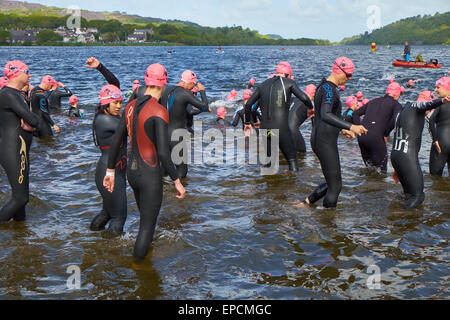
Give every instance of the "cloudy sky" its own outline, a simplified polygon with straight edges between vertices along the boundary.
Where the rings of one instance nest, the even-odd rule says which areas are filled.
[[[75,4],[83,9],[95,11],[119,11],[149,17],[185,20],[212,27],[238,25],[258,31],[263,34],[278,34],[285,38],[297,38],[306,37],[339,41],[344,38],[365,32],[372,26],[379,24],[385,25],[406,17],[450,11],[450,1],[446,0],[354,0],[209,0],[193,0],[189,1],[177,0],[96,0],[27,0],[33,2],[64,8]]]

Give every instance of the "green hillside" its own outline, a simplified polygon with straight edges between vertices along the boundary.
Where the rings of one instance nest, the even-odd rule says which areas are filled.
[[[353,45],[354,44],[362,44],[366,45],[375,42],[378,44],[402,44],[406,41],[427,45],[450,45],[450,11],[442,14],[437,13],[433,16],[429,15],[419,16],[407,18],[388,25],[379,29],[375,30],[371,33],[367,33],[341,40],[341,44]]]

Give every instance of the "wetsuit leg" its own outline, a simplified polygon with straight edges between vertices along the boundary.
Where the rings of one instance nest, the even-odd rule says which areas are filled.
[[[325,196],[328,190],[328,187],[326,183],[324,183],[320,185],[308,196],[309,203],[312,204],[316,202]]]
[[[430,174],[433,175],[442,176],[445,165],[447,163],[448,159],[448,155],[443,152],[439,153],[438,152],[436,147],[434,143],[433,142],[430,152],[429,166]]]
[[[0,163],[6,172],[11,187],[12,195],[11,199],[6,203],[0,211],[0,222],[4,222],[13,219],[17,221],[21,221],[25,219],[25,207],[29,200],[29,148],[31,144],[31,136],[24,135],[22,139],[18,142],[18,146],[17,150],[11,150],[8,152],[0,152]],[[22,146],[22,142],[26,148],[26,158],[24,154],[19,152]]]
[[[342,187],[341,171],[339,155],[337,145],[332,145],[317,141],[317,145],[313,145],[313,150],[319,158],[321,166],[326,182],[328,189],[325,196],[323,203],[324,207],[328,208],[331,207],[336,207],[339,195],[341,191]],[[322,194],[324,189],[323,183],[317,190],[318,194]]]
[[[35,136],[40,137],[49,137],[53,136],[53,132],[51,128],[46,122],[42,120],[40,122],[38,130],[35,131]]]
[[[289,164],[289,170],[294,171],[298,171],[298,162],[297,155],[294,142],[290,131],[288,127],[284,129],[280,129],[279,132],[279,147]]]
[[[182,164],[177,164],[175,165],[179,176],[181,180],[187,176],[188,168],[187,163],[180,163]],[[169,144],[170,146],[170,150],[172,153],[172,149],[182,141],[181,139],[180,142],[172,141],[171,140]],[[183,157],[184,153],[182,150],[180,153],[180,157]],[[185,150],[186,150],[186,148],[182,149]]]
[[[382,174],[386,174],[387,170],[387,164],[388,160],[387,149],[386,145],[382,136],[377,136],[368,134],[358,137],[358,142],[364,162],[367,167],[374,167],[380,170]]]
[[[423,191],[424,187],[423,173],[422,173],[418,159],[415,158],[401,152],[393,151],[391,154],[392,165],[397,173],[399,180],[402,185],[405,194],[410,197],[407,201],[405,206],[408,208],[415,208],[419,206],[425,200],[425,195]]]
[[[297,118],[294,113],[293,115],[290,115],[289,120],[289,128],[295,147],[296,151],[300,153],[306,153],[306,148],[305,141],[302,135],[298,126],[298,122]]]
[[[140,258],[144,258],[147,254],[153,238],[157,220],[162,202],[163,192],[162,178],[160,170],[142,169],[140,170],[128,170],[128,180],[134,192],[136,200],[140,213],[140,221],[139,230],[135,245],[134,252],[135,255]]]

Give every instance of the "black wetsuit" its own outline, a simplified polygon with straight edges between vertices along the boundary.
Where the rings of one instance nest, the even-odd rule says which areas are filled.
[[[193,128],[194,116],[199,114],[203,112],[202,111],[189,105],[188,106],[186,110],[187,114],[186,121],[187,130],[191,133],[193,134],[194,133]]]
[[[423,190],[424,186],[423,176],[419,161],[418,155],[420,150],[425,119],[425,111],[434,109],[442,105],[442,99],[438,99],[428,102],[423,102],[409,103],[404,106],[398,115],[395,124],[395,130],[393,146],[391,154],[391,161],[394,168],[402,185],[404,193],[410,197],[406,204],[406,208],[416,208],[424,201],[425,197]]]
[[[323,79],[317,88],[314,101],[315,111],[311,136],[311,145],[314,152],[319,159],[326,183],[322,184],[311,193],[308,197],[310,203],[314,203],[324,196],[325,196],[323,203],[324,207],[336,207],[338,199],[342,186],[341,170],[339,154],[337,144],[337,140],[341,130],[342,129],[350,130],[352,124],[346,121],[341,118],[342,106],[337,86],[331,82]]]
[[[82,115],[79,109],[75,107],[73,107],[71,106],[68,111],[67,114],[70,117],[82,117]]]
[[[145,95],[146,87],[147,86],[138,86],[133,92],[128,101],[129,102],[130,102],[136,99],[144,96]]]
[[[305,122],[308,117],[307,113],[309,108],[302,102],[299,99],[295,98],[292,101],[291,106],[289,112],[289,128],[293,138],[295,146],[297,152],[302,153],[306,153],[306,147],[304,139],[300,131],[300,126]]]
[[[93,218],[90,228],[95,231],[103,229],[109,220],[108,231],[118,233],[122,232],[127,216],[126,178],[127,158],[126,154],[127,144],[126,136],[121,142],[118,149],[117,160],[113,163],[116,169],[115,180],[115,187],[112,194],[103,186],[103,182],[108,162],[108,153],[112,143],[112,138],[117,128],[120,121],[120,116],[114,116],[104,113],[101,108],[94,117],[93,126],[93,131],[95,136],[95,140],[101,152],[101,156],[96,166],[95,179],[96,185],[103,199],[102,211]],[[120,88],[120,81],[105,67],[101,64],[98,69],[106,79],[108,83]]]
[[[432,136],[433,143],[430,152],[430,157],[429,164],[430,174],[435,175],[442,176],[444,168],[447,162],[447,168],[450,172],[450,103],[447,103],[439,107],[434,110],[430,118],[430,129]],[[434,142],[438,141],[441,149],[441,153],[438,153],[436,146]]]
[[[32,133],[22,129],[21,124],[21,118],[32,127],[37,127],[39,123],[39,118],[32,112],[21,94],[21,91],[9,87],[5,87],[0,90],[0,163],[6,172],[11,187],[12,197],[0,210],[0,222],[8,221],[12,218],[17,221],[25,220],[25,207],[29,200],[29,172],[30,168],[29,153],[32,140]]]
[[[342,115],[342,118],[346,121],[352,123],[353,123],[353,117],[352,119],[353,113],[354,112],[351,108],[347,108]]]
[[[32,111],[38,116],[40,120],[38,128],[33,134],[38,137],[48,137],[53,136],[52,128],[55,124],[51,118],[49,111],[48,92],[37,86],[31,92],[31,98],[30,96]]]
[[[383,174],[387,173],[388,154],[384,137],[388,137],[395,125],[395,118],[402,108],[400,103],[389,95],[371,100],[370,102],[353,112],[353,123],[357,125],[362,125],[368,130],[367,134],[357,137],[363,160],[366,166],[378,169]],[[359,119],[364,115],[363,120]]]
[[[240,120],[242,121],[242,127],[244,130],[245,124],[245,110],[244,106],[238,109],[237,109],[232,120],[231,125],[235,127],[238,125]],[[251,124],[254,128],[255,127],[255,123],[257,123],[261,121],[261,115],[259,112],[257,107],[260,107],[255,103],[252,108],[251,120]]]
[[[65,91],[66,92],[62,92],[57,89],[51,92],[49,96],[50,108],[50,110],[53,110],[61,108],[61,99],[65,97],[69,97],[73,95],[71,91],[67,87],[63,87],[63,88]]]
[[[165,88],[164,92],[160,99],[161,105],[167,108],[170,117],[169,128],[169,142],[171,151],[182,140],[181,136],[178,141],[172,141],[172,133],[177,129],[187,129],[187,107],[189,104],[205,113],[209,111],[208,101],[204,90],[199,91],[202,101],[198,100],[191,92],[179,86],[170,86]],[[180,178],[186,177],[188,169],[187,167],[187,163],[176,164],[177,171]],[[184,156],[181,151],[180,156]]]
[[[309,108],[313,108],[311,100],[304,92],[300,90],[295,82],[291,79],[275,76],[272,78],[268,79],[258,86],[252,96],[250,97],[245,106],[245,115],[246,123],[250,124],[251,120],[251,116],[252,106],[259,100],[261,112],[261,129],[268,129],[267,156],[271,157],[271,143],[270,141],[271,129],[279,129],[279,147],[289,164],[289,170],[298,171],[298,162],[296,148],[288,125],[289,113],[289,109],[291,105],[291,94],[293,94],[303,102]]]
[[[163,196],[162,170],[159,165],[162,165],[171,178],[175,180],[179,178],[177,171],[172,161],[168,143],[169,139],[168,130],[169,112],[151,96],[147,95],[131,102],[126,106],[119,125],[113,138],[109,154],[108,168],[113,169],[116,165],[120,152],[120,146],[123,140],[128,136],[130,141],[129,164],[127,171],[128,181],[134,192],[140,216],[139,232],[136,241],[134,251],[135,255],[142,258],[146,256],[152,241]]]

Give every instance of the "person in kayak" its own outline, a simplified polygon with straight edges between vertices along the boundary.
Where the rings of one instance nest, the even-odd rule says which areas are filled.
[[[431,176],[432,175],[442,176],[446,164],[449,171],[450,171],[450,105],[447,103],[435,109],[431,115],[429,124],[433,142],[430,152],[429,168]],[[450,94],[450,77],[443,77],[437,81],[435,91],[438,98],[444,98]]]
[[[339,57],[333,63],[332,72],[327,79],[323,79],[317,88],[314,101],[315,112],[311,137],[311,145],[314,152],[319,159],[323,174],[325,178],[326,182],[320,185],[302,202],[294,205],[296,207],[304,207],[316,202],[320,199],[324,197],[323,206],[327,208],[336,207],[338,199],[342,186],[341,169],[337,141],[340,132],[348,138],[353,138],[367,133],[367,129],[360,125],[355,125],[342,119],[342,105],[338,90],[338,85],[343,85],[352,78],[354,71],[354,64],[348,57]]]
[[[408,62],[410,58],[411,50],[410,46],[407,40],[405,43],[403,58],[404,56],[404,60]]]
[[[422,55],[422,53],[418,53],[420,54],[416,57],[415,62],[424,62]]]
[[[375,169],[384,176],[387,172],[388,156],[386,142],[387,144],[387,138],[394,127],[396,117],[402,108],[402,105],[398,102],[401,92],[401,86],[395,82],[388,85],[385,96],[378,98],[372,100],[367,104],[353,112],[352,121],[354,124],[361,125],[368,129],[368,133],[358,137],[358,142],[361,152],[362,157],[366,167]],[[362,120],[360,118],[364,116]]]
[[[291,95],[293,94],[303,102],[309,109],[313,109],[313,105],[310,99],[304,92],[300,90],[295,82],[290,78],[292,74],[292,69],[290,65],[287,61],[283,61],[278,64],[274,77],[268,79],[255,89],[253,94],[245,104],[245,121],[244,132],[252,130],[251,121],[251,116],[252,106],[259,100],[262,118],[260,128],[269,130],[268,131],[266,156],[271,158],[271,139],[272,129],[277,129],[279,133],[279,148],[283,154],[289,165],[289,170],[294,171],[298,171],[298,161],[296,148],[289,128],[289,109],[291,105]]]
[[[40,137],[49,137],[53,136],[52,127],[56,134],[60,132],[60,128],[55,124],[50,116],[49,107],[48,95],[50,90],[53,86],[59,84],[49,75],[45,75],[42,79],[40,85],[32,89],[30,98],[32,111],[40,118],[40,122],[38,128],[34,133],[35,136]]]
[[[114,192],[115,184],[116,163],[120,158],[120,147],[128,136],[130,144],[129,163],[127,170],[127,177],[135,196],[140,215],[139,231],[135,242],[134,253],[139,262],[147,255],[152,242],[163,198],[163,179],[161,165],[169,175],[173,182],[179,199],[183,199],[186,192],[181,182],[176,169],[172,161],[168,142],[169,138],[168,132],[169,114],[168,110],[158,103],[167,82],[167,72],[164,66],[157,64],[152,64],[147,69],[145,79],[146,88],[144,96],[132,101],[126,106],[117,129],[112,139],[108,157],[108,165],[103,183],[109,192]]]
[[[400,182],[402,186],[404,193],[408,197],[405,207],[409,209],[416,208],[422,204],[425,198],[423,173],[420,166],[418,154],[420,150],[425,119],[426,111],[434,109],[444,104],[448,108],[450,100],[450,94],[443,99],[437,99],[430,101],[430,97],[419,96],[418,101],[414,103],[407,103],[401,110],[396,119],[395,126],[393,146],[391,153],[391,162],[394,169],[393,178],[395,182]]]
[[[30,166],[29,153],[33,136],[31,131],[39,125],[39,117],[35,114],[31,112],[29,107],[21,95],[22,88],[28,83],[31,76],[27,65],[18,60],[7,62],[4,68],[4,73],[9,83],[0,90],[0,151],[0,164],[5,171],[9,182],[11,186],[12,198],[0,209],[0,222],[5,222],[11,219],[18,221],[22,221],[26,218],[25,207],[29,200],[29,176]]]
[[[63,83],[59,82],[55,84],[50,92],[49,96],[50,110],[60,109],[61,107],[61,99],[63,98],[72,96],[73,94],[70,89],[66,87]],[[63,88],[65,92],[62,92],[58,90],[59,87]]]

